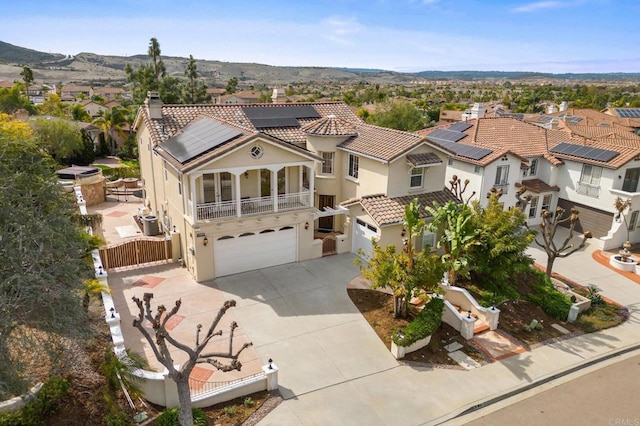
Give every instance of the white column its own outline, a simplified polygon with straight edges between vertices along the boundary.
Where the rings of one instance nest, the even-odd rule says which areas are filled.
[[[311,168],[310,167],[308,172],[309,178],[309,190],[310,194],[309,195],[310,199],[309,203],[310,202],[309,206],[312,207],[314,206],[314,188],[315,174]]]
[[[273,204],[274,212],[278,212],[278,196],[277,175],[277,170],[270,169],[271,188]]]
[[[234,174],[235,178],[235,196],[237,213],[237,217],[241,217],[241,201],[240,180],[240,173],[237,172]]]
[[[193,218],[192,216],[193,223],[197,223],[197,215],[198,217],[197,211],[196,178],[194,175],[190,176],[190,192],[191,196],[192,212]]]

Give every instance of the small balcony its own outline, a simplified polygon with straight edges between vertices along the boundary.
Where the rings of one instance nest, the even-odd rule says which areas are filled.
[[[272,196],[265,197],[243,198],[236,200],[208,203],[197,204],[196,209],[196,220],[201,221],[260,215],[307,208],[311,207],[310,192],[307,190],[302,192],[283,194],[279,194],[275,200]]]

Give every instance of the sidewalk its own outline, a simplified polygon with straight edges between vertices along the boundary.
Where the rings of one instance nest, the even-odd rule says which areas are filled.
[[[628,307],[631,317],[621,326],[539,347],[527,352],[469,371],[412,367],[404,365],[300,395],[285,401],[264,419],[260,425],[299,425],[352,424],[385,425],[442,424],[475,406],[481,406],[497,398],[534,386],[569,370],[576,369],[617,352],[634,348],[640,344],[640,285],[595,261],[592,257],[596,244],[592,243],[582,251],[564,259],[555,260],[554,271],[584,285],[593,284],[599,287],[602,295]],[[529,252],[538,264],[546,264],[546,254],[538,248],[531,248]],[[451,423],[463,424],[454,419]]]

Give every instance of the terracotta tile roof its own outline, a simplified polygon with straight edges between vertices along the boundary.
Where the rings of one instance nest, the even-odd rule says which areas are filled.
[[[510,117],[493,117],[467,121],[473,126],[464,132],[467,136],[456,143],[464,144],[492,149],[494,152],[477,161],[462,157],[453,155],[453,157],[469,163],[485,166],[496,160],[506,153],[510,153],[525,158],[541,157],[555,165],[562,163],[562,159],[567,159],[583,163],[593,164],[609,168],[618,168],[640,154],[640,147],[635,148],[635,138],[626,139],[610,138],[590,138],[577,134],[572,127],[562,126],[558,129],[548,129]],[[617,151],[621,153],[608,162],[595,161],[573,156],[550,152],[554,147],[563,142]],[[429,133],[425,131],[427,139]]]
[[[528,191],[536,193],[546,192],[553,191],[559,191],[559,187],[555,185],[551,186],[542,180],[537,178],[531,179],[523,180],[521,183],[517,182],[515,187],[524,187]]]
[[[140,108],[136,122],[143,119],[150,132],[155,143],[165,140],[174,135],[198,116],[203,115],[229,123],[251,132],[257,131],[243,110],[243,107],[260,105],[266,108],[274,108],[285,107],[292,104],[201,104],[197,105],[162,105],[162,119],[150,119],[146,105]],[[306,135],[301,128],[317,119],[299,119],[300,127],[288,127],[261,129],[261,133],[280,139],[287,142],[299,145],[306,143]],[[360,123],[363,121],[343,102],[327,102],[325,103],[307,103],[294,105],[311,105],[318,113],[322,117],[333,115],[354,123]]]
[[[338,147],[348,151],[376,158],[388,162],[393,160],[424,142],[418,134],[366,124],[361,124],[356,126],[358,135],[347,140],[339,145]]]
[[[420,154],[409,154],[405,157],[409,163],[415,167],[420,166],[432,164],[439,164],[443,161],[434,153],[422,153]]]
[[[305,133],[320,136],[357,136],[357,131],[355,125],[334,115],[330,115],[323,118],[313,121],[300,129]]]
[[[352,199],[339,203],[344,206],[352,205],[359,202],[376,223],[379,226],[383,226],[402,223],[406,206],[416,197],[420,205],[420,217],[426,219],[432,217],[424,208],[425,205],[432,206],[435,201],[440,204],[444,204],[449,201],[459,202],[448,189],[440,191],[419,194],[408,196],[389,198],[381,194],[365,196],[359,199]]]

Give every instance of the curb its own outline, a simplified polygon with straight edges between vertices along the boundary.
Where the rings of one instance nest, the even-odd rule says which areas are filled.
[[[640,344],[636,344],[631,346],[588,360],[566,370],[546,376],[512,390],[496,396],[489,397],[477,403],[464,406],[460,409],[425,424],[434,425],[446,424],[446,422],[460,418],[497,403],[553,381],[564,377],[581,370],[595,365],[640,349]]]

